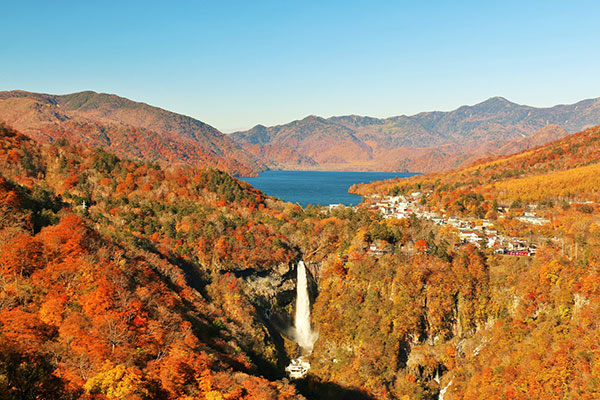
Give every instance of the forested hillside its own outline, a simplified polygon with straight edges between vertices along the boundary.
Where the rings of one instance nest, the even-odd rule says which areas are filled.
[[[64,95],[55,95],[16,91],[0,92],[0,119],[6,122],[23,133],[39,141],[50,142],[63,139],[88,146],[101,147],[120,156],[144,161],[187,164],[188,165],[208,165],[228,171],[233,174],[252,174],[265,169],[264,164],[216,129],[198,120],[114,95],[88,91]]]
[[[319,263],[350,237],[355,226],[369,225],[373,217],[365,211],[345,210],[335,217],[310,207],[306,209],[274,200],[223,172],[202,167],[162,167],[157,164],[121,159],[111,153],[59,140],[51,144],[40,144],[3,124],[0,128],[0,314],[0,398],[188,399],[195,398],[220,399],[256,398],[273,399],[302,398],[295,387],[284,379],[284,368],[298,350],[286,335],[292,320],[295,291],[295,264],[303,257],[316,273]],[[336,393],[346,393],[345,386],[334,386]]]
[[[375,193],[398,193],[410,190],[429,190],[432,194],[427,201],[433,206],[449,207],[456,197],[472,192],[483,194],[489,205],[493,200],[506,202],[519,199],[535,201],[570,200],[589,200],[598,201],[598,184],[596,174],[600,153],[600,127],[594,127],[552,143],[505,157],[499,157],[481,160],[465,168],[444,173],[434,174],[393,181],[382,181],[368,185],[359,185],[351,189],[357,193],[364,195]],[[480,205],[485,206],[486,202]]]
[[[202,398],[219,399],[256,398],[298,398],[294,387],[288,384],[257,377],[257,364],[266,375],[277,366],[278,357],[273,340],[255,308],[242,293],[235,276],[224,272],[234,270],[234,255],[262,268],[290,261],[295,254],[288,241],[273,232],[271,226],[259,223],[264,196],[217,170],[162,170],[156,165],[120,160],[112,154],[72,146],[63,141],[43,147],[6,126],[0,129],[0,272],[2,276],[0,342],[0,398],[110,398]],[[241,252],[231,252],[226,242],[204,247],[205,242],[229,230],[233,239],[233,231],[255,242],[264,253],[253,252],[250,245]],[[254,255],[250,262],[244,255]]]
[[[599,317],[598,276],[600,219],[597,215],[600,183],[597,179],[600,127],[595,127],[542,147],[512,156],[480,161],[467,168],[445,173],[357,186],[354,190],[368,197],[374,196],[423,194],[418,202],[424,209],[481,225],[483,217],[493,224],[490,228],[512,238],[537,244],[537,251],[532,257],[518,257],[495,254],[492,250],[459,245],[457,231],[444,224],[423,245],[424,253],[411,259],[412,268],[389,266],[386,273],[372,267],[363,279],[353,263],[346,273],[363,282],[363,287],[372,287],[374,271],[384,274],[379,280],[384,282],[377,300],[361,310],[374,318],[371,324],[356,324],[353,329],[370,326],[370,337],[379,336],[372,330],[397,331],[397,322],[382,311],[397,306],[399,316],[408,313],[401,322],[414,321],[406,346],[411,349],[406,360],[407,374],[387,380],[403,388],[412,385],[420,389],[424,380],[430,380],[439,372],[442,386],[448,385],[444,399],[510,399],[597,398],[600,391],[597,380],[600,357],[595,344],[600,334],[596,321]],[[372,375],[377,377],[392,373],[395,360],[390,360],[388,369]],[[370,291],[364,289],[357,294],[367,302]],[[533,215],[533,222],[546,220],[550,223],[533,224],[523,215]],[[414,361],[426,362],[427,368],[420,364],[410,368]],[[353,362],[365,363],[365,357],[356,357]],[[380,267],[396,261],[392,256]],[[335,370],[326,373],[337,377]],[[387,339],[391,334],[378,334]],[[382,340],[382,348],[389,342]],[[361,374],[352,374],[356,380]]]
[[[0,140],[0,398],[45,399],[290,399],[294,398],[403,399],[436,399],[444,388],[444,399],[531,399],[598,398],[600,358],[598,348],[600,233],[597,198],[598,182],[581,178],[596,166],[600,128],[590,129],[546,146],[509,157],[486,160],[452,173],[422,176],[356,188],[368,200],[358,208],[306,208],[272,199],[221,171],[202,167],[172,167],[120,158],[108,152],[60,140],[42,145],[2,124]],[[419,217],[385,218],[370,209],[371,196],[410,196],[419,191],[418,206],[480,224],[508,236],[537,245],[534,256],[504,255],[477,243],[463,243],[456,228]],[[309,358],[312,367],[304,379],[288,381],[283,368],[299,353],[290,333],[295,297],[295,265],[301,258],[309,267],[313,327],[320,335]],[[520,219],[524,212],[534,212],[550,221],[536,226]],[[575,189],[567,194],[546,182],[560,180]],[[514,193],[514,187],[523,180],[539,189]]]

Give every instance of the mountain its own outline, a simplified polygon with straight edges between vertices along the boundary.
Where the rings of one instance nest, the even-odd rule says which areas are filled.
[[[537,108],[513,103],[501,97],[494,97],[473,106],[464,106],[449,112],[425,112],[410,116],[400,116],[382,119],[354,115],[328,118],[313,116],[286,124],[271,127],[257,126],[247,131],[231,133],[230,137],[252,153],[263,159],[269,168],[295,169],[368,170],[406,170],[427,172],[451,169],[480,157],[493,154],[508,154],[515,149],[524,148],[533,144],[540,145],[563,136],[564,132],[553,129],[519,145],[515,142],[527,138],[537,131],[549,125],[558,125],[567,132],[572,133],[600,123],[600,98],[586,100],[570,105],[559,105],[549,108]]]
[[[600,126],[593,127],[534,148],[537,140],[542,141],[565,132],[561,127],[549,126],[540,130],[525,140],[513,142],[507,146],[514,149],[521,147],[526,149],[511,155],[494,156],[477,160],[464,167],[449,171],[408,178],[382,181],[352,186],[351,191],[364,196],[375,194],[389,194],[398,193],[417,188],[432,191],[431,206],[443,207],[442,200],[447,204],[450,198],[463,195],[468,192],[485,193],[486,197],[499,201],[510,202],[516,200],[523,200],[539,202],[580,201],[600,201],[599,193],[600,183],[597,177],[600,172]]]
[[[569,135],[569,132],[560,126],[555,124],[550,124],[536,131],[529,136],[522,138],[516,138],[509,141],[499,149],[489,149],[489,153],[502,154],[511,154],[520,152],[531,148],[538,147]]]
[[[147,161],[208,165],[218,167],[236,174],[252,174],[265,168],[264,164],[226,136],[211,126],[195,119],[114,95],[88,91],[64,95],[54,95],[16,91],[0,92],[0,119],[36,140],[50,142],[60,139],[66,139],[72,142],[104,148],[120,156]]]

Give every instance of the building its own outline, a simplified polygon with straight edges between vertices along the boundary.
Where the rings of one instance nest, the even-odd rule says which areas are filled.
[[[286,372],[291,379],[299,379],[305,376],[310,368],[310,363],[304,360],[301,356],[300,358],[291,360],[291,362],[285,369]]]

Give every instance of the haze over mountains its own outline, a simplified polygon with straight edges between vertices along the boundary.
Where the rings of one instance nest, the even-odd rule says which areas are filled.
[[[63,138],[72,142],[104,148],[120,156],[147,161],[160,161],[172,163],[199,164],[214,166],[228,171],[234,174],[252,174],[265,169],[265,165],[215,128],[198,120],[114,95],[88,91],[64,95],[56,95],[33,93],[21,91],[0,92],[0,119],[38,141],[49,142]]]
[[[399,116],[382,119],[352,115],[327,118],[312,116],[283,125],[268,127],[259,125],[247,131],[232,133],[231,137],[241,145],[261,159],[272,169],[377,170],[404,170],[428,172],[452,168],[486,155],[504,154],[537,146],[600,123],[600,99],[589,99],[570,105],[559,105],[549,108],[537,108],[513,103],[501,97],[494,97],[473,106],[464,106],[450,112],[425,112],[410,116]]]

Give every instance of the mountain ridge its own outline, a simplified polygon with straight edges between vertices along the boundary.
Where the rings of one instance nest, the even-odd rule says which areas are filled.
[[[439,192],[444,194],[437,197],[436,201],[451,192],[455,194],[470,191],[485,193],[488,197],[506,201],[520,199],[531,201],[555,201],[568,199],[574,201],[589,200],[598,201],[597,182],[592,182],[599,167],[600,147],[596,144],[600,139],[600,125],[572,134],[567,134],[566,130],[557,125],[548,125],[529,137],[514,141],[507,145],[510,154],[499,154],[475,160],[470,160],[461,167],[453,170],[401,179],[394,179],[356,185],[350,191],[365,196],[375,194],[391,194],[409,188],[422,187],[424,191],[440,185]],[[564,135],[558,139],[549,141],[544,136],[554,137]],[[582,171],[588,175],[583,176]]]
[[[0,119],[37,140],[48,142],[64,139],[83,144],[104,147],[120,156],[155,162],[203,164],[223,169],[234,174],[251,175],[266,169],[307,169],[404,171],[433,172],[453,169],[482,157],[505,154],[558,139],[568,133],[572,133],[600,123],[600,98],[586,99],[573,104],[560,104],[552,107],[540,108],[518,104],[497,95],[477,104],[463,106],[451,111],[435,111],[381,118],[353,114],[326,118],[312,114],[286,124],[271,126],[257,125],[249,130],[225,134],[202,121],[141,102],[134,101],[118,95],[88,91],[59,95],[15,90],[0,92]],[[564,130],[553,129],[525,143],[538,130],[551,125],[561,126]]]
[[[137,102],[118,95],[86,91],[63,95],[17,91],[0,92],[0,118],[17,129],[38,140],[49,142],[59,139],[67,139],[76,143],[84,143],[104,147],[122,156],[150,161],[167,162],[179,162],[187,164],[204,164],[220,168],[235,174],[252,174],[265,169],[264,164],[215,128],[199,120],[141,102]]]
[[[356,115],[335,116],[327,118],[312,115],[286,124],[268,127],[258,125],[248,130],[231,133],[231,137],[242,146],[251,145],[247,150],[262,157],[269,153],[264,149],[276,145],[283,153],[290,154],[292,150],[303,152],[304,158],[312,162],[307,163],[298,158],[287,159],[275,155],[263,159],[270,168],[293,169],[313,168],[369,170],[409,170],[423,172],[433,172],[458,167],[465,158],[470,160],[495,154],[505,154],[511,149],[505,146],[517,139],[526,138],[548,125],[557,125],[572,133],[600,123],[600,98],[586,99],[573,104],[560,104],[552,107],[540,108],[515,103],[503,97],[496,96],[474,105],[465,105],[451,111],[436,111],[382,118]],[[339,135],[345,131],[345,136],[354,138],[352,146]],[[287,138],[301,133],[302,140],[289,142]],[[556,132],[559,136],[549,136],[541,139],[551,141],[565,134]],[[335,154],[335,157],[322,157],[323,152]],[[538,137],[537,145],[543,144]]]

